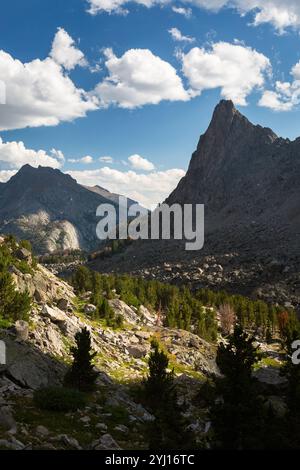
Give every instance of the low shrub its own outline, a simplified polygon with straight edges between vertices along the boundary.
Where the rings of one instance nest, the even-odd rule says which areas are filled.
[[[76,390],[71,389],[62,387],[48,387],[37,390],[34,395],[34,402],[37,407],[43,410],[60,412],[64,412],[75,411],[78,409],[83,408],[86,404],[86,399],[83,393]]]

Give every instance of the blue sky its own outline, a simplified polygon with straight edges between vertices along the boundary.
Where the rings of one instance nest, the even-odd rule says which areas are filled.
[[[299,135],[300,65],[299,33],[300,29],[300,2],[296,0],[198,0],[192,1],[140,0],[128,3],[123,0],[1,0],[0,57],[0,80],[6,91],[6,98],[0,106],[0,180],[5,181],[25,163],[48,165],[70,172],[82,184],[98,184],[137,199],[146,205],[159,202],[172,190],[187,169],[191,154],[210,120],[213,109],[221,98],[231,98],[242,112],[252,121],[272,128],[279,135],[293,139]]]

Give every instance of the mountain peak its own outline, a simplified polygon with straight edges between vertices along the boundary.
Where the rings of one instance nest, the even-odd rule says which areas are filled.
[[[234,104],[232,100],[221,100],[215,108],[215,109],[214,113],[228,113],[235,114],[237,111]]]
[[[211,122],[208,131],[219,132],[221,131],[226,134],[228,133],[231,127],[233,120],[238,117],[242,120],[248,121],[235,107],[234,104],[231,100],[222,100],[215,108]]]
[[[266,145],[271,144],[278,138],[272,130],[252,123],[242,114],[235,108],[234,103],[230,100],[221,100],[215,109],[211,121],[207,130],[200,138],[196,151],[193,155],[190,163],[189,170],[206,167],[207,169],[224,159],[225,155],[230,158],[233,151],[242,157],[243,152],[239,152],[241,145]]]
[[[21,167],[19,171],[9,180],[13,183],[17,181],[28,182],[32,181],[38,183],[42,181],[49,182],[54,180],[63,181],[67,182],[73,180],[75,184],[75,182],[70,175],[63,173],[59,169],[55,169],[51,167],[47,167],[43,166],[34,167],[29,164],[25,164],[25,165]]]

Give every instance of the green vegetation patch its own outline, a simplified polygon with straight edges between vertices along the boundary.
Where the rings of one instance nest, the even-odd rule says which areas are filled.
[[[76,390],[60,387],[48,387],[39,390],[35,392],[34,397],[34,402],[37,407],[42,410],[52,411],[57,412],[66,412],[75,411],[82,408],[86,405],[86,398],[84,394]]]

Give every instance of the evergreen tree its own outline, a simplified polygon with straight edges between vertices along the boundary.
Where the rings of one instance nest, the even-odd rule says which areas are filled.
[[[253,366],[258,360],[260,356],[257,348],[254,344],[254,338],[247,335],[240,326],[236,326],[234,332],[229,338],[228,344],[221,344],[218,349],[217,356],[217,363],[224,378],[216,379],[216,387],[217,393],[222,399],[212,407],[211,413],[213,425],[217,440],[222,448],[243,449],[260,448],[263,429],[263,418],[264,416],[263,405],[257,395],[256,381],[252,376],[252,370]]]
[[[173,386],[174,372],[168,372],[167,369],[169,364],[169,360],[167,355],[163,351],[159,349],[159,344],[157,340],[153,340],[151,344],[152,348],[149,358],[148,362],[149,372],[148,376],[144,384],[145,393],[147,400],[150,404],[152,408],[156,409],[160,405],[161,401],[165,396],[169,394],[171,389]]]
[[[90,290],[92,288],[91,273],[89,269],[84,266],[79,266],[75,272],[72,277],[72,284],[77,292],[80,294]]]
[[[21,292],[16,291],[13,298],[12,302],[6,306],[5,311],[5,317],[10,318],[15,321],[18,320],[28,320],[29,313],[31,309],[32,301],[31,297],[27,291]]]
[[[93,368],[92,361],[96,354],[91,351],[91,339],[90,332],[84,327],[81,331],[76,334],[75,338],[76,342],[76,346],[71,348],[71,353],[74,359],[72,365],[65,377],[65,385],[75,388],[81,391],[90,391],[94,389],[95,382],[97,375]]]
[[[158,342],[155,339],[152,343],[152,351],[150,355],[148,363],[149,367],[149,373],[144,385],[144,389],[146,402],[155,416],[155,420],[149,424],[148,428],[149,442],[150,449],[164,450],[165,449],[172,449],[176,450],[183,449],[189,449],[194,447],[193,437],[186,429],[187,424],[182,414],[183,409],[178,404],[178,399],[176,390],[174,384],[174,372],[168,372],[167,369],[169,364],[169,360],[166,354],[160,350]]]
[[[0,310],[3,316],[7,316],[7,309],[6,311],[7,306],[12,304],[15,294],[15,287],[13,283],[12,276],[7,272],[2,272],[4,273],[0,273]]]

